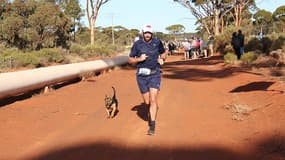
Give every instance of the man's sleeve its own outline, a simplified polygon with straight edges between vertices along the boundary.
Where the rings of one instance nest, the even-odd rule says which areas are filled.
[[[131,51],[129,55],[129,57],[133,57],[137,56],[137,45],[138,44],[134,43],[131,49]]]
[[[163,45],[160,39],[159,42],[159,46],[158,44],[159,50],[160,55],[161,54],[165,52],[165,50]]]

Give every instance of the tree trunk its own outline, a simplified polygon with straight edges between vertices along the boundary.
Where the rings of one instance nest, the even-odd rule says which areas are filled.
[[[94,25],[93,20],[90,25],[90,36],[91,34],[90,39],[91,45],[94,45],[96,43],[94,42],[95,36]]]
[[[222,17],[221,22],[221,33],[225,32],[224,31],[224,19]]]
[[[215,9],[214,14],[214,35],[219,35],[220,33],[219,23],[220,21],[219,17],[220,11],[217,9]]]
[[[239,10],[237,11],[239,11],[238,16],[238,27],[240,27],[242,19],[242,14],[243,6],[243,2],[241,1],[239,6]]]
[[[234,8],[234,12],[235,18],[234,17],[235,22],[235,26],[238,27],[239,16],[238,15],[239,12],[238,9],[239,11],[238,6],[237,4]]]

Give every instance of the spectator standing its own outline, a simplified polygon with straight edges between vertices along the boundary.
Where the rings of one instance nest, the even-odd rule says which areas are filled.
[[[262,31],[258,33],[258,40],[262,40],[263,36],[263,35]]]
[[[172,55],[175,49],[175,46],[174,41],[173,43],[172,41],[168,43],[169,55]]]
[[[184,50],[184,57],[185,61],[187,59],[189,59],[189,54],[191,47],[191,45],[189,41],[187,40],[189,39],[185,39],[184,43],[183,41],[182,43]]]
[[[237,34],[235,31],[232,35],[232,38],[231,43],[236,55],[237,55],[238,60],[239,60],[241,56],[240,52],[240,48],[241,44],[240,43],[240,39],[239,39]]]
[[[243,55],[244,53],[244,35],[243,35],[241,30],[238,30],[238,37],[240,41],[240,55]]]
[[[197,39],[196,40],[193,36],[192,38],[191,49],[191,58],[194,59],[198,58],[198,52]]]

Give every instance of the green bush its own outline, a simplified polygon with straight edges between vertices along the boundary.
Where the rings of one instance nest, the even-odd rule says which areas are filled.
[[[285,37],[283,36],[281,36],[277,38],[271,38],[272,42],[272,47],[271,45],[270,51],[277,50],[277,49],[281,49],[282,47],[285,43]]]
[[[16,67],[18,67],[25,66],[23,67],[29,66],[36,67],[40,65],[39,59],[34,55],[26,53],[19,53],[15,55],[14,54],[15,61]]]
[[[93,57],[100,56],[100,52],[101,52],[99,47],[94,45],[87,45],[83,47],[83,52],[79,55],[86,59],[87,58]]]
[[[227,53],[232,52],[233,54],[234,50],[231,44],[227,44],[224,49],[224,52]]]
[[[33,67],[47,66],[50,63],[59,63],[63,62],[64,58],[62,54],[61,55],[60,50],[54,49],[43,49],[39,51],[28,52],[24,53],[16,49],[9,49],[5,51],[4,52],[1,56],[1,61],[3,61],[5,63],[0,66],[3,67],[14,68],[30,66]]]
[[[256,37],[252,37],[245,46],[246,50],[249,51],[256,51],[257,50],[262,51],[263,46],[262,45],[262,44]]]
[[[79,55],[82,53],[83,49],[84,48],[80,45],[75,43],[73,43],[70,48],[70,53],[73,53]]]
[[[241,57],[241,59],[242,63],[247,65],[250,64],[258,58],[258,55],[256,53],[252,52],[246,52],[248,53],[244,53]]]
[[[227,46],[231,46],[231,42],[232,34],[233,32],[237,32],[237,28],[234,26],[229,26],[225,31],[224,29],[224,33],[219,35],[215,36],[214,43],[214,50],[222,54],[224,54],[228,53],[227,50],[228,49],[230,48],[228,48],[226,49]]]
[[[5,57],[2,55],[0,55],[0,69],[7,68],[12,68],[13,66],[13,62],[12,64],[13,60],[11,57]]]
[[[60,52],[60,50],[51,48],[47,48],[37,51],[31,53],[34,54],[40,59],[41,63],[45,64],[48,63],[60,63],[64,61],[64,57]]]
[[[35,67],[33,66],[38,66],[40,63],[37,57],[31,54],[19,52],[13,52],[9,53],[5,53],[7,54],[3,57],[5,63],[4,65],[9,67],[7,68],[16,68],[30,66]]]
[[[19,49],[15,48],[7,48],[2,51],[2,56],[8,56],[21,52]]]
[[[112,52],[113,51],[109,48],[104,46],[88,45],[86,46],[84,46],[84,48],[83,55],[81,55],[85,58],[94,57],[101,57],[110,56]]]
[[[237,61],[237,57],[234,53],[230,52],[228,52],[228,53],[224,55],[224,62],[227,64],[233,64]]]
[[[125,48],[127,48],[122,45],[109,45],[108,48],[110,49],[111,53],[120,52],[126,51],[125,50]]]
[[[71,45],[69,52],[67,52],[59,48],[46,48],[36,51],[25,52],[20,50],[16,48],[7,48],[2,44],[0,42],[0,69],[16,68],[29,66],[30,68],[37,67],[47,66],[52,63],[59,63],[64,64],[72,62],[81,62],[89,58],[101,58],[108,57],[115,54],[113,53],[121,52],[125,50],[125,46],[114,45],[110,44],[92,45],[81,46],[81,45],[75,43]]]
[[[0,67],[3,68],[12,68],[25,67],[31,65],[37,66],[39,63],[38,59],[33,55],[27,54],[29,53],[24,53],[19,50],[16,48],[10,48],[5,50],[4,50],[0,56],[0,63],[1,63]]]

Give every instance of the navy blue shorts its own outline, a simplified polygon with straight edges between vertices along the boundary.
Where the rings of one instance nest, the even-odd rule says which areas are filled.
[[[161,74],[159,73],[157,73],[153,75],[145,76],[137,75],[137,83],[141,93],[143,94],[149,92],[149,88],[154,88],[160,90],[161,78]]]

